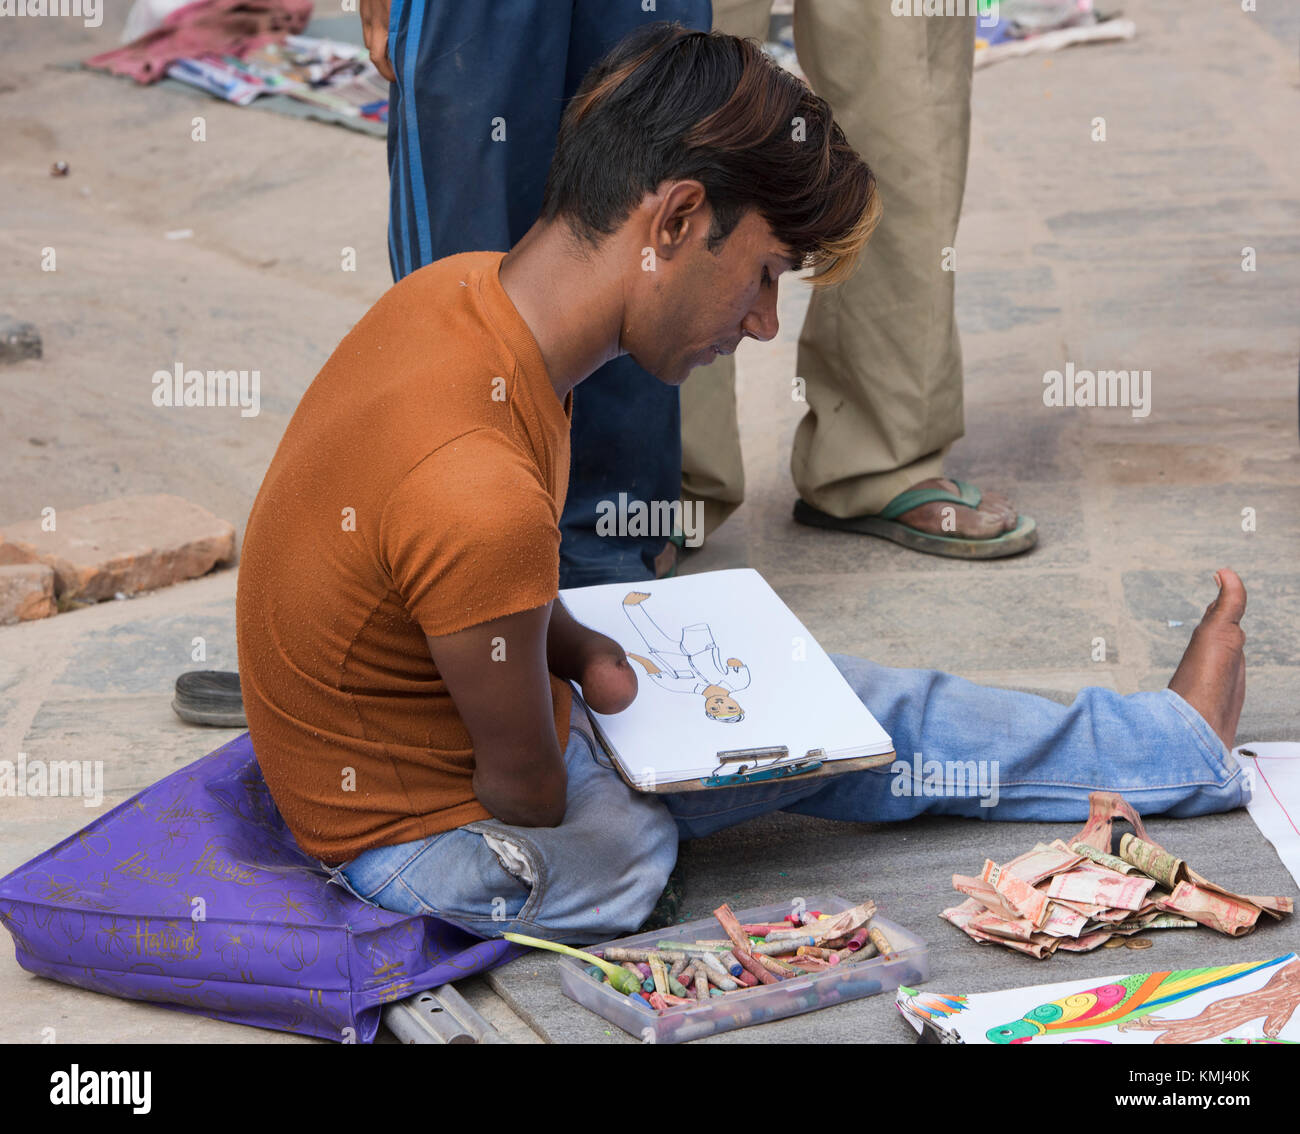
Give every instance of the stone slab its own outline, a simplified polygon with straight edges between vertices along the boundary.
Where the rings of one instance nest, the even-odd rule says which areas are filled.
[[[158,588],[181,580],[199,577],[234,555],[235,527],[198,505],[172,494],[121,497],[69,510],[52,510],[41,518],[10,524],[0,534],[0,564],[43,562],[54,568],[59,599],[94,601]]]

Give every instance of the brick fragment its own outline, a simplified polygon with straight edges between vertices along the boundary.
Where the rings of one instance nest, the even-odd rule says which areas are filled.
[[[134,594],[205,574],[217,564],[233,558],[235,527],[198,505],[174,495],[160,494],[117,498],[75,509],[59,510],[53,515],[54,531],[45,531],[46,521],[37,519],[7,526],[0,534],[0,565],[37,562],[50,566],[55,572],[55,594],[64,599],[97,600],[110,598],[119,592]]]

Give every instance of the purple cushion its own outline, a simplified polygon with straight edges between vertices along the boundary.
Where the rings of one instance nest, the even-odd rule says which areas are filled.
[[[318,863],[299,849],[277,810],[260,771],[247,733],[124,802],[77,833],[0,879],[0,921],[14,938],[18,963],[30,972],[84,988],[235,1022],[349,1042],[372,1042],[383,1004],[493,967],[525,951],[502,940],[483,940],[438,919],[390,912],[359,900],[330,881]]]

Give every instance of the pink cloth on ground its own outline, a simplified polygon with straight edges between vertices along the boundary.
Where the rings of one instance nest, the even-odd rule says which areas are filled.
[[[304,31],[313,13],[313,0],[196,0],[170,14],[161,26],[128,44],[85,60],[86,66],[132,77],[137,83],[148,84],[163,78],[169,65],[176,60],[214,53],[241,56],[247,51]]]

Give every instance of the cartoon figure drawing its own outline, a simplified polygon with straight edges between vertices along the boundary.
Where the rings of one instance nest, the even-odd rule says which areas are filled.
[[[647,676],[662,688],[670,691],[703,696],[705,716],[723,723],[736,723],[744,719],[744,712],[732,695],[750,685],[750,671],[738,658],[730,657],[724,660],[707,622],[682,627],[676,640],[670,637],[653,621],[645,606],[650,594],[632,591],[623,599],[623,610],[645,644],[649,658],[629,651],[628,656],[644,668]]]

